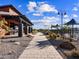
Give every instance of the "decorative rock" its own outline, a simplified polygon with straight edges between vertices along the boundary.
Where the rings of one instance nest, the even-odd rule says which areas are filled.
[[[15,52],[11,50],[9,51],[8,51],[7,55],[11,55],[15,53]]]
[[[20,42],[15,42],[16,45],[20,45]]]

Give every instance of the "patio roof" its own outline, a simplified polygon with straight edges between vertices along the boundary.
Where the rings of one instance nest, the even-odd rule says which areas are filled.
[[[13,18],[17,19],[18,22],[18,18],[20,17],[24,20],[21,20],[24,22],[25,21],[26,24],[33,25],[31,21],[24,15],[17,16],[13,15],[1,15],[7,19],[15,19]]]
[[[23,14],[16,9],[18,8],[16,8],[12,5],[2,5],[4,6],[0,6],[0,9],[4,8],[9,7],[16,11],[19,15],[21,15]],[[2,11],[4,10],[0,10],[1,11]]]
[[[27,23],[31,25],[33,25],[33,23],[24,15],[20,13],[22,12],[20,12],[12,5],[3,5],[5,6],[0,6],[1,11],[0,9],[1,13],[1,15],[4,16],[9,19],[10,18],[11,19],[12,18],[16,18],[21,17],[24,23],[24,20],[26,24]],[[9,7],[16,11],[19,15],[9,15],[7,11],[7,13],[4,11],[3,13],[2,8],[7,8],[5,7]],[[6,14],[5,15],[5,13],[6,13]]]

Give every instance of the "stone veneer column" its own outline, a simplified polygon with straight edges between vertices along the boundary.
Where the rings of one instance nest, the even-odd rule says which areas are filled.
[[[23,29],[25,34],[27,34],[27,25],[24,25],[24,29]]]
[[[22,28],[22,21],[20,17],[19,20],[20,18],[20,22],[18,26],[18,36],[21,37],[22,37],[22,31],[23,33]]]
[[[32,26],[29,26],[29,33],[33,32],[32,31]]]

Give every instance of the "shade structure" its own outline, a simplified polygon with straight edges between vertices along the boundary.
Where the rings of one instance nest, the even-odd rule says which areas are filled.
[[[73,19],[70,20],[70,21],[65,24],[66,25],[74,25],[79,24]]]
[[[79,25],[79,23],[76,22],[75,19],[72,19],[68,22],[64,24],[67,25],[71,25],[72,26],[71,31],[71,37],[75,36],[74,35],[74,25]]]

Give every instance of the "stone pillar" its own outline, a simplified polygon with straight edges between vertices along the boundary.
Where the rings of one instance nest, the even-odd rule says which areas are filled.
[[[27,25],[24,25],[24,29],[23,29],[25,34],[27,34]]]
[[[30,34],[31,32],[31,27],[29,25],[29,29],[28,30]]]
[[[29,26],[27,26],[27,35],[29,32]]]
[[[18,36],[21,37],[22,37],[22,31],[23,33],[22,28],[22,22],[20,18],[20,22],[18,26]]]
[[[32,27],[30,26],[24,25],[24,33],[27,34],[31,33],[32,31]]]
[[[13,27],[14,31],[15,29],[15,24]]]
[[[29,26],[29,33],[33,32],[32,31],[32,26]]]
[[[14,24],[13,29],[12,35],[13,34],[15,34],[15,29],[16,29]]]
[[[31,27],[31,34],[32,32],[32,25]]]
[[[27,34],[31,33],[30,32],[30,26],[27,26]]]

